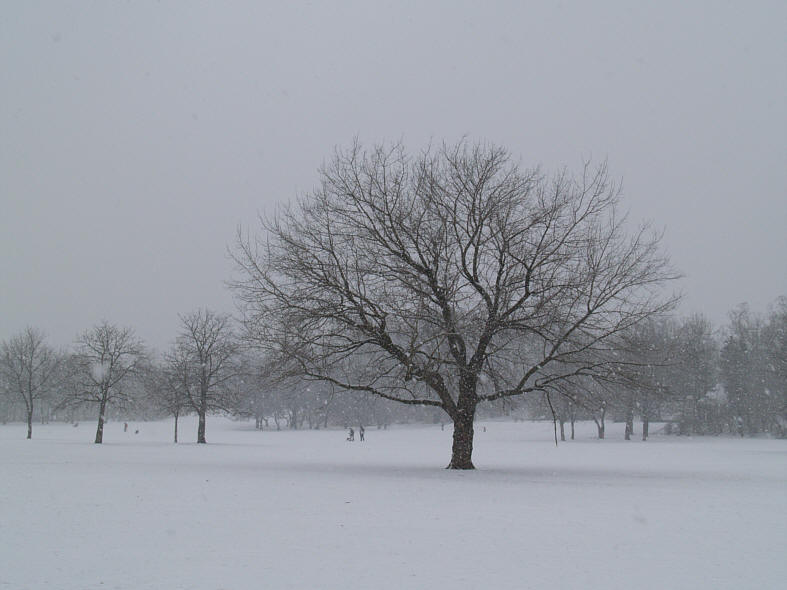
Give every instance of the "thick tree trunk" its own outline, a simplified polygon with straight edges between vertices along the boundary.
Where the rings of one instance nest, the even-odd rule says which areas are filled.
[[[564,442],[565,442],[566,438],[565,437],[565,429],[564,427],[565,423],[564,419],[559,421],[560,431],[560,440]]]
[[[447,469],[461,469],[463,470],[474,469],[472,461],[473,441],[474,433],[474,417],[476,404],[472,399],[459,399],[459,408],[454,419],[454,429],[453,436],[452,457]]]
[[[198,423],[197,444],[206,444],[205,430],[206,432],[206,414],[204,411],[198,412]]]
[[[32,429],[33,415],[33,411],[31,407],[27,412],[27,439],[31,439],[32,437]]]
[[[105,396],[103,396],[100,405],[100,409],[96,434],[95,441],[93,441],[97,444],[101,444],[103,441],[103,431],[104,427],[105,413],[107,401]]]
[[[649,417],[645,414],[642,419],[642,440],[645,441],[647,440],[649,433]]]

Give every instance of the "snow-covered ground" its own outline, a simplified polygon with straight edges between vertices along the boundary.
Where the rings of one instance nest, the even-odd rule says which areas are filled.
[[[488,422],[476,424],[475,472],[447,471],[451,432],[450,426],[400,426],[384,431],[368,429],[366,442],[346,443],[344,431],[256,432],[249,423],[209,418],[208,445],[195,445],[195,420],[181,420],[182,444],[171,444],[171,422],[133,423],[125,434],[122,423],[107,424],[103,445],[92,445],[95,423],[34,425],[34,440],[24,440],[24,425],[0,425],[0,589],[212,589],[288,588],[365,590],[415,588],[574,589],[771,589],[787,587],[787,442],[778,440],[654,437],[648,443],[623,441],[619,425],[610,425],[607,441],[595,441],[593,424],[580,424],[578,440],[554,445],[551,424]]]

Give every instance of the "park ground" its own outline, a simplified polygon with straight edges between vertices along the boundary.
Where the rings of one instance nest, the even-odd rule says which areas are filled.
[[[607,441],[596,440],[593,423],[579,423],[576,440],[555,445],[551,423],[477,422],[473,472],[443,470],[450,457],[451,425],[396,425],[385,431],[367,427],[366,442],[346,442],[344,430],[256,432],[252,423],[213,417],[208,420],[208,445],[195,445],[196,420],[181,420],[181,444],[171,443],[172,421],[119,423],[107,423],[103,445],[92,444],[95,423],[34,425],[33,440],[25,440],[24,424],[0,425],[0,589],[129,590],[343,589],[364,590],[416,588],[443,589],[703,589],[784,588],[787,573],[787,440],[654,436],[648,442],[623,440],[621,424],[609,424]]]

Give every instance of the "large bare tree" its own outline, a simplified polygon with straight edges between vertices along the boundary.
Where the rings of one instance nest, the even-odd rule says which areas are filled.
[[[441,407],[455,424],[450,469],[472,469],[473,423],[478,403],[563,388],[572,378],[604,371],[612,363],[608,342],[613,335],[674,304],[661,294],[662,283],[676,276],[659,246],[661,236],[644,225],[629,233],[618,210],[619,188],[608,177],[606,166],[586,166],[577,177],[564,171],[552,177],[519,167],[503,147],[462,142],[409,156],[402,145],[380,145],[368,151],[358,144],[339,152],[322,168],[320,187],[261,222],[263,231],[255,237],[240,234],[234,256],[239,272],[233,284],[251,338],[300,363],[305,374],[351,390],[371,393],[404,403]]]
[[[25,405],[28,429],[27,438],[32,439],[32,423],[34,406],[49,395],[55,380],[60,363],[60,356],[46,344],[44,333],[30,326],[23,331],[0,345],[0,371],[10,391],[18,395]]]
[[[146,358],[143,344],[131,328],[125,328],[103,321],[77,338],[73,360],[73,385],[68,401],[98,404],[99,410],[95,443],[102,444],[106,411],[109,404],[127,405],[131,402],[134,392],[139,389],[139,384],[133,382]]]
[[[209,411],[221,410],[228,411],[233,408],[237,392],[232,386],[232,381],[238,373],[237,359],[238,347],[229,316],[206,309],[200,309],[181,316],[182,329],[173,348],[167,357],[169,374],[181,389],[189,405],[198,415],[197,443],[206,443],[206,418]]]

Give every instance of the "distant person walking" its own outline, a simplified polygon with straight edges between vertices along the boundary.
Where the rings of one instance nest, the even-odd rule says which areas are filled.
[[[359,433],[360,441],[362,442],[366,439],[364,438],[365,434],[365,430],[363,426],[359,426]]]
[[[353,428],[349,428],[348,436],[346,440],[349,441],[354,441],[354,430]]]

